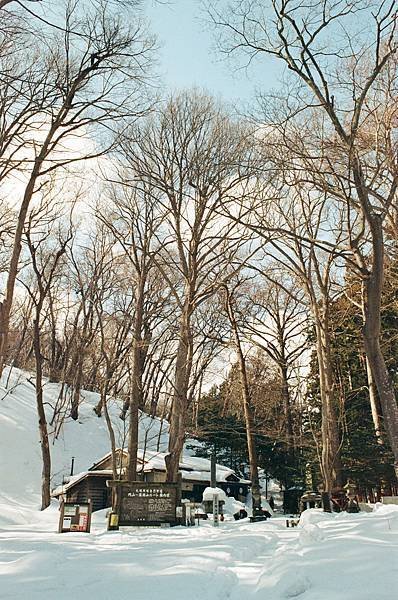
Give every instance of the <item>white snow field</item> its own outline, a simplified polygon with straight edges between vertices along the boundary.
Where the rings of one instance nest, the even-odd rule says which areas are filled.
[[[59,515],[57,501],[44,512],[39,512],[40,460],[33,387],[20,372],[20,383],[8,396],[3,388],[0,393],[0,600],[182,600],[275,600],[297,598],[301,600],[392,600],[398,596],[398,506],[377,505],[372,513],[328,515],[318,510],[305,511],[297,528],[286,528],[284,517],[274,517],[266,522],[251,524],[246,520],[236,522],[230,519],[213,529],[211,522],[201,522],[199,527],[151,528],[124,528],[115,532],[106,532],[105,510],[94,513],[91,533],[57,533]],[[71,455],[75,456],[81,470],[109,451],[105,424],[93,414],[90,405],[97,400],[95,394],[86,395],[87,405],[82,407],[81,423],[67,423],[63,436],[53,447],[55,469],[67,471]],[[46,391],[49,402],[57,390],[52,383]]]

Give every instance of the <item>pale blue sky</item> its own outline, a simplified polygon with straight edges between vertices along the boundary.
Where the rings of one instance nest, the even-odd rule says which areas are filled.
[[[203,9],[202,0],[143,0],[141,4],[142,10],[151,31],[158,37],[158,70],[166,90],[171,91],[193,87],[203,88],[216,97],[220,97],[238,107],[246,104],[254,99],[256,88],[263,92],[278,87],[277,73],[281,73],[281,66],[273,59],[264,55],[256,62],[252,63],[248,72],[237,61],[227,61],[224,56],[215,49],[214,41],[216,33],[211,29],[208,16]],[[59,12],[65,10],[59,0],[47,0],[49,2],[29,5],[30,9],[55,23],[59,17]]]
[[[226,61],[214,48],[214,34],[206,23],[206,16],[201,9],[201,0],[169,0],[165,2],[148,2],[145,13],[149,21],[152,32],[157,35],[160,48],[158,54],[160,62],[159,69],[167,89],[173,90],[195,86],[204,88],[211,93],[233,103],[246,103],[254,97],[256,88],[267,91],[278,86],[276,74],[279,70],[275,61],[266,57],[250,68],[249,73]]]

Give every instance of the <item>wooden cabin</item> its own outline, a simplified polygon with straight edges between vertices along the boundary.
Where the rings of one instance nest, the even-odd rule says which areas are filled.
[[[53,491],[52,496],[70,502],[83,502],[91,498],[93,511],[111,507],[110,489],[106,485],[106,481],[113,479],[112,462],[112,455],[109,453],[97,461],[86,471],[70,477],[60,486]],[[210,485],[210,472],[211,464],[209,460],[204,458],[184,456],[180,462],[180,471],[182,479],[182,497],[194,502],[201,502],[204,489]],[[138,450],[137,480],[152,482],[164,482],[166,479],[165,454],[147,450]],[[251,482],[241,478],[230,468],[217,464],[216,469],[217,486],[224,490],[226,495],[244,502],[249,491]],[[117,449],[117,455],[118,471],[120,479],[124,479],[129,454],[123,449]]]
[[[58,487],[52,492],[52,496],[70,502],[83,503],[91,499],[92,503],[92,510],[94,511],[102,509],[111,505],[110,489],[106,485],[106,481],[112,479],[112,473],[108,471],[86,472],[82,472],[75,476],[71,476],[63,485]]]

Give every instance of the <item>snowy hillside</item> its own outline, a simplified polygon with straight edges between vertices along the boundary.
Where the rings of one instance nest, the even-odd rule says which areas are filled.
[[[0,505],[21,505],[36,508],[40,505],[41,457],[35,398],[35,391],[28,374],[14,368],[6,389],[5,385],[8,375],[8,368],[3,375],[0,390]],[[97,417],[93,410],[99,399],[98,394],[90,392],[83,392],[83,399],[80,409],[79,421],[67,419],[57,440],[52,437],[51,453],[52,457],[52,488],[62,482],[62,476],[70,474],[71,460],[75,456],[74,473],[90,468],[91,464],[110,451],[110,444],[105,419]],[[157,419],[152,419],[142,413],[140,420],[140,446],[153,450],[165,451],[167,447],[167,422],[162,423]],[[110,401],[109,410],[116,434],[118,444],[123,445],[125,423],[118,416],[121,407]],[[45,400],[48,404],[48,416],[58,396],[60,388],[59,384],[47,384],[45,386]]]

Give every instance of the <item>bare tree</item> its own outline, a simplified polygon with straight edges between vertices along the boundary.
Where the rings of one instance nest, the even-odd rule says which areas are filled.
[[[342,197],[348,205],[348,222],[351,233],[349,245],[362,279],[362,304],[364,345],[381,404],[388,437],[395,457],[395,468],[398,476],[398,406],[380,345],[380,312],[384,273],[384,247],[383,224],[396,198],[397,182],[396,170],[391,172],[389,164],[381,157],[383,153],[374,139],[366,149],[363,134],[369,114],[368,107],[377,92],[378,83],[397,55],[398,47],[396,34],[398,18],[396,3],[388,0],[376,3],[361,1],[314,0],[305,6],[292,0],[271,0],[266,3],[238,0],[230,9],[228,14],[213,9],[213,21],[229,33],[228,53],[238,49],[251,58],[267,54],[283,62],[298,85],[294,99],[289,97],[288,120],[295,116],[313,114],[314,110],[323,115],[321,144],[317,154],[317,166],[318,176],[324,169],[329,173],[337,155],[341,167],[336,186],[326,179],[328,193]],[[369,250],[364,256],[363,245],[364,234],[369,236]],[[353,226],[353,221],[359,222],[355,215],[359,215],[363,225]],[[307,141],[302,129],[300,136],[303,144]]]
[[[237,194],[239,186],[247,180],[250,151],[251,131],[230,121],[212,100],[196,92],[191,94],[184,94],[169,101],[163,110],[143,127],[132,131],[131,140],[123,145],[138,178],[145,182],[156,191],[164,211],[163,246],[162,265],[159,260],[157,265],[171,289],[179,312],[178,346],[176,356],[173,400],[170,424],[169,452],[166,461],[168,481],[176,481],[185,437],[189,383],[192,369],[194,341],[192,327],[192,318],[198,306],[213,294],[224,280],[224,267],[232,261],[242,240],[238,234],[233,234],[234,224],[218,216],[218,211],[223,202]],[[178,273],[177,283],[171,280],[169,272]]]
[[[151,284],[151,276],[156,263],[156,257],[159,252],[158,233],[162,223],[162,213],[158,210],[156,194],[151,192],[147,183],[136,183],[132,185],[128,182],[134,180],[134,170],[129,171],[127,166],[125,170],[120,172],[120,184],[113,187],[113,202],[109,211],[103,210],[100,218],[120,245],[132,270],[131,279],[134,301],[134,312],[132,322],[132,333],[129,414],[128,449],[129,458],[126,476],[129,481],[137,480],[138,425],[139,411],[143,406],[143,377],[146,357],[152,334],[148,319],[149,300],[153,292]]]
[[[113,128],[127,116],[136,117],[143,112],[142,90],[145,80],[152,41],[144,35],[141,24],[129,26],[122,22],[122,15],[118,17],[107,11],[106,4],[97,6],[81,15],[75,3],[70,2],[67,6],[62,34],[48,30],[37,45],[38,60],[32,59],[25,74],[24,68],[17,70],[16,85],[7,87],[7,82],[16,75],[8,69],[2,74],[7,88],[17,89],[17,110],[12,99],[12,93],[7,95],[2,107],[5,112],[4,123],[11,116],[6,130],[9,135],[4,169],[8,169],[10,154],[15,154],[15,145],[29,151],[28,158],[22,162],[25,182],[22,201],[20,205],[0,318],[0,368],[4,363],[6,353],[10,313],[21,250],[21,240],[27,213],[33,196],[51,173],[88,158],[100,156],[111,149],[113,144],[101,133]],[[71,151],[71,146],[78,140],[85,141],[87,150]],[[28,149],[23,134],[26,130],[29,134],[30,142]],[[27,83],[17,83],[27,77]]]
[[[276,266],[269,265],[268,269],[264,271],[258,266],[253,265],[254,271],[259,273],[255,283],[248,293],[248,303],[246,317],[242,325],[242,332],[251,343],[265,352],[268,356],[277,366],[279,372],[285,419],[285,437],[287,446],[293,451],[295,444],[295,440],[291,393],[292,379],[297,368],[304,351],[308,348],[307,332],[309,315],[304,292],[297,285],[295,280]]]
[[[342,484],[339,430],[337,417],[338,401],[332,367],[330,329],[329,323],[330,305],[334,283],[334,273],[336,261],[340,255],[340,245],[344,245],[346,235],[341,227],[341,216],[336,210],[335,221],[326,219],[327,197],[320,194],[316,197],[313,192],[298,187],[285,189],[284,179],[280,187],[275,187],[277,182],[273,181],[248,200],[243,199],[239,211],[234,210],[230,217],[244,224],[263,239],[263,257],[259,256],[257,262],[262,261],[261,269],[264,273],[270,264],[277,261],[282,269],[286,270],[304,291],[316,334],[316,348],[320,377],[320,391],[322,406],[322,455],[320,464],[325,490],[329,491],[334,487]],[[322,237],[329,237],[327,252],[317,241]]]
[[[70,361],[65,362],[65,374],[64,381],[72,387],[72,393],[70,407],[70,414],[73,420],[77,420],[79,415],[80,394],[83,386],[83,372],[87,352],[94,340],[99,327],[96,310],[99,296],[109,293],[109,287],[104,285],[106,278],[106,265],[111,268],[109,256],[105,256],[102,252],[97,253],[98,248],[95,244],[93,248],[85,248],[83,252],[79,253],[77,248],[72,249],[70,256],[71,260],[72,272],[75,276],[76,290],[79,300],[78,308],[74,320],[72,336],[69,346],[70,350]],[[79,262],[83,259],[84,265]]]
[[[28,217],[24,232],[32,263],[32,268],[35,278],[36,285],[33,289],[28,285],[24,285],[34,305],[33,326],[33,347],[35,359],[35,389],[38,418],[42,459],[42,484],[41,488],[42,498],[41,510],[43,510],[49,506],[50,500],[51,460],[47,419],[43,394],[43,357],[41,343],[42,313],[43,307],[54,279],[59,268],[67,246],[74,236],[70,226],[65,232],[55,221],[52,203],[44,200],[38,208],[31,211]],[[47,231],[43,234],[40,229],[44,226]],[[40,228],[37,232],[38,222],[40,222]],[[56,227],[58,231],[52,231]]]
[[[262,517],[261,498],[261,490],[259,482],[257,449],[255,439],[254,418],[251,394],[249,380],[244,352],[236,315],[234,293],[237,289],[230,289],[225,285],[225,308],[231,328],[232,336],[236,353],[243,404],[248,452],[250,470],[252,501],[253,517]]]

